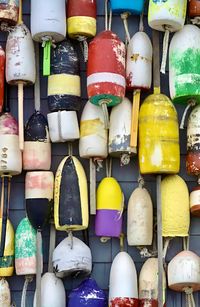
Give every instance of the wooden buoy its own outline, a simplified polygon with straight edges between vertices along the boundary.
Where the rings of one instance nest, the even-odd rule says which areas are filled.
[[[9,25],[10,26],[13,26],[17,24],[19,12],[19,0],[1,0],[0,3],[0,18],[1,30],[4,30],[2,29],[8,30]]]
[[[5,71],[5,53],[2,47],[0,45],[0,112],[2,112],[4,99],[4,87]],[[1,3],[0,5],[1,7]]]

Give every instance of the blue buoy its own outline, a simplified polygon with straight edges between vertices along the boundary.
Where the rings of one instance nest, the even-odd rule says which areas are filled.
[[[69,298],[68,307],[81,307],[85,306],[92,307],[106,307],[108,306],[108,302],[105,294],[104,291],[99,288],[95,280],[91,278],[89,278],[85,280],[79,285],[79,287],[71,291],[70,295],[69,293]]]
[[[138,15],[142,13],[144,6],[144,0],[136,0],[138,1],[130,0],[125,0],[127,1],[121,0],[110,0],[111,8],[114,14],[115,13],[121,13],[128,12],[132,14],[136,14]]]

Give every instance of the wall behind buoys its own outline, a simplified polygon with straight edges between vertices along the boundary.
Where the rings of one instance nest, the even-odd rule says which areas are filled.
[[[93,262],[93,266],[92,277],[94,277],[100,287],[108,292],[109,274],[112,260],[119,251],[119,239],[113,239],[105,243],[101,243],[99,238],[95,236],[94,229],[94,218],[90,218],[90,226],[88,230],[89,236],[89,244],[92,250]],[[118,159],[113,159],[113,176],[118,180],[125,195],[125,210],[123,220],[126,221],[127,208],[128,200],[134,188],[138,186],[137,182],[138,172],[138,162],[134,156],[128,166],[120,167],[120,163]],[[25,171],[20,176],[16,176],[12,179],[10,209],[10,217],[15,229],[21,220],[25,215],[24,183],[25,177]],[[185,162],[186,152],[186,130],[180,131],[181,147],[181,167],[180,176],[187,182],[190,192],[197,184],[197,178],[186,174]],[[190,245],[190,249],[200,255],[200,220],[192,216]],[[14,276],[8,279],[12,292],[12,301],[18,307],[20,306],[21,294],[24,281],[24,277]],[[54,174],[60,162],[67,153],[67,144],[52,144],[52,169]],[[24,112],[26,122],[34,110],[34,87],[25,87]],[[87,100],[86,85],[86,68],[78,43],[75,42],[81,61],[82,107],[79,113],[79,118],[82,111],[83,107]],[[167,307],[184,307],[185,297],[168,289],[167,294]],[[41,77],[41,110],[45,116],[48,112],[47,95],[47,77]],[[138,274],[142,266],[144,259],[141,259],[139,252],[135,247],[128,247],[125,239],[125,249],[132,257],[135,262]],[[174,239],[170,244],[167,255],[167,262],[169,262],[178,252],[182,250],[182,243],[180,239]],[[98,17],[97,24],[97,31],[99,32],[104,29],[104,0],[97,0]],[[49,239],[49,228],[47,227],[43,233],[44,272],[47,270]],[[156,190],[155,176],[145,176],[146,187],[150,193],[155,207]],[[10,94],[11,112],[17,119],[17,87],[9,87]],[[118,34],[123,41],[124,39],[124,28],[119,16],[113,16],[113,23],[112,30]],[[80,284],[81,278],[66,278],[64,282],[66,290],[66,295],[73,288]],[[30,29],[30,0],[27,0],[23,2],[24,21]],[[138,29],[139,17],[131,16],[129,19],[129,26],[131,37]],[[166,74],[161,76],[161,81],[162,93],[169,96],[168,75],[168,68]],[[35,287],[35,281],[29,285],[27,306],[32,307]],[[88,178],[89,178],[89,161],[85,159],[81,159]],[[185,107],[184,105],[176,105],[179,117],[179,124]],[[5,33],[0,32],[0,44],[5,48],[6,35]],[[97,174],[97,184],[105,175],[105,168]],[[65,233],[57,232],[57,245],[66,235]],[[147,24],[147,19],[145,14],[145,31],[151,36],[151,30]],[[196,305],[200,307],[200,294],[195,294]],[[74,150],[74,154],[78,156],[78,142],[75,142]],[[42,76],[42,51],[40,48],[40,54],[41,60],[40,64]],[[83,240],[83,233],[75,233]],[[125,234],[126,232],[126,224],[124,223],[123,228]],[[142,101],[147,94],[142,96]],[[162,41],[161,37],[160,33],[160,42]]]

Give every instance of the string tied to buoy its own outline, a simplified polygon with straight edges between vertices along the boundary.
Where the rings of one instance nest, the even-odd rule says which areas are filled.
[[[121,14],[121,18],[123,22],[125,31],[126,37],[128,41],[129,42],[130,42],[130,38],[131,39],[129,30],[128,25],[128,18],[130,14],[129,12],[125,12]]]
[[[164,74],[165,74],[166,70],[166,66],[168,50],[169,42],[170,27],[166,25],[164,25],[165,35],[164,33],[163,46],[162,59],[160,72]]]
[[[105,129],[107,129],[108,130],[110,125],[109,120],[109,115],[107,105],[109,101],[108,99],[102,99],[100,102],[100,106],[102,107],[104,118],[104,123]]]
[[[144,179],[140,173],[139,172],[138,181],[139,188],[144,188],[145,183]]]
[[[198,16],[197,16],[193,19],[191,19],[192,24],[195,25],[200,25],[200,17]]]
[[[120,159],[120,166],[125,166],[129,164],[130,162],[130,154],[126,153],[122,153]]]
[[[27,291],[29,283],[31,283],[33,280],[33,276],[31,275],[27,275],[25,278],[25,280],[22,292],[21,307],[26,307],[26,301]]]
[[[184,129],[186,117],[188,112],[190,108],[195,106],[196,104],[196,100],[192,99],[188,101],[188,104],[184,111],[183,115],[181,120],[180,129]]]
[[[85,64],[88,60],[88,46],[87,37],[83,36],[78,36],[77,39],[79,41],[83,55]]]
[[[42,37],[42,47],[44,48],[43,55],[43,75],[46,76],[50,75],[50,63],[51,51],[51,47],[55,48],[56,47],[55,42],[51,36],[45,35],[47,36]]]

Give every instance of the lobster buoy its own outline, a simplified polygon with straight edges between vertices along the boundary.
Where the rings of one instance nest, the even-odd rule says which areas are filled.
[[[137,275],[135,265],[132,259],[127,252],[119,252],[114,259],[111,266],[109,286],[109,307],[126,306],[139,306],[138,294]]]
[[[0,3],[0,23],[3,30],[4,26],[7,27],[4,29],[7,29],[8,26],[12,26],[17,24],[19,12],[19,0],[1,0]]]
[[[200,260],[199,256],[194,253],[190,251],[183,251],[178,254],[169,262],[168,267],[168,284],[169,288],[175,291],[185,291],[186,288],[192,288],[193,291],[197,291],[200,290]]]
[[[200,215],[200,185],[196,186],[198,187],[193,188],[190,194],[190,210],[193,216],[194,215],[199,217]],[[198,178],[198,184],[200,184],[200,180]]]
[[[0,139],[1,137],[0,148],[1,156],[2,158],[0,162],[0,175],[5,174],[3,173],[8,173],[12,175],[17,175],[21,173],[22,169],[22,157],[21,152],[19,148],[19,144],[18,125],[15,119],[10,113],[6,112],[7,113],[3,113],[0,117]]]
[[[139,0],[135,2],[131,1],[132,0],[127,0],[126,2],[122,0],[110,0],[110,2],[111,8],[114,13],[120,13],[125,12],[133,14],[138,14],[138,15],[142,13],[144,5],[144,0]]]
[[[156,258],[149,258],[144,263],[140,272],[139,279],[139,292],[140,306],[143,307],[151,307],[158,306],[158,259]],[[166,288],[166,279],[165,272],[163,269],[163,292],[165,292]]]
[[[29,119],[26,125],[25,130],[25,135],[24,139],[25,141],[24,145],[23,160],[23,170],[49,170],[51,165],[51,146],[48,129],[48,125],[46,119],[39,111],[35,111],[35,112]]]
[[[16,230],[15,237],[15,264],[16,274],[19,275],[29,275],[36,274],[36,231],[32,226],[29,221],[27,217],[22,219],[18,226]]]
[[[162,237],[173,237],[177,236],[184,237],[188,236],[190,220],[189,197],[188,187],[185,182],[180,176],[176,175],[169,175],[164,178],[161,183],[161,191],[162,213]]]
[[[41,281],[41,306],[44,307],[66,307],[66,295],[64,286],[62,280],[56,277],[54,273],[48,273],[50,272],[43,274]],[[33,307],[37,307],[36,298],[36,291],[35,293]]]
[[[194,102],[199,103],[200,101],[200,68],[199,64],[200,46],[200,30],[197,26],[193,25],[185,25],[182,30],[176,33],[173,37],[170,44],[169,55],[169,75],[170,95],[173,102],[178,103]]]
[[[52,112],[64,110],[78,111],[80,109],[81,101],[81,89],[80,82],[79,65],[79,61],[77,53],[73,45],[70,40],[66,40],[56,45],[58,46],[52,50],[51,61],[51,74],[48,78],[48,106],[50,111]]]
[[[199,18],[197,17],[200,17],[200,5],[199,0],[189,0],[189,16],[192,18],[194,18],[194,20],[192,20],[192,22],[197,23],[199,22]]]
[[[116,179],[112,177],[107,177],[102,180],[99,185],[97,191],[97,210],[95,218],[95,235],[102,237],[119,237],[121,233],[122,229],[122,216],[124,205],[124,196],[120,186]]]
[[[93,307],[107,307],[107,301],[106,296],[103,290],[99,288],[99,287],[94,279],[90,278],[84,280],[77,288],[72,290],[69,295],[69,298],[68,307],[82,307],[91,305]]]
[[[121,164],[123,165],[128,164],[130,160],[130,156],[133,151],[131,147],[130,147],[131,125],[131,113],[132,105],[129,99],[128,98],[124,98],[122,102],[118,105],[112,108],[110,118],[109,141],[109,154],[114,157],[120,157],[121,159]]]
[[[187,147],[186,166],[187,172],[191,175],[200,175],[200,105],[197,105],[192,111],[189,117],[187,127]]]
[[[4,87],[5,71],[5,53],[2,47],[0,45],[0,112],[2,111],[4,99]],[[0,6],[1,8],[1,3]]]
[[[50,211],[50,206],[53,199],[53,193],[54,177],[52,172],[48,171],[33,171],[26,173],[25,182],[25,189],[26,209],[28,217],[33,227],[38,230],[39,229],[41,230],[49,217]]]
[[[125,45],[120,40],[116,34],[110,31],[103,31],[97,35],[89,45],[89,54],[87,70],[87,90],[90,101],[94,104],[102,106],[104,111],[105,125],[108,129],[108,121],[107,106],[112,106],[116,105],[121,102],[124,97],[125,93]]]
[[[5,278],[0,278],[0,306],[5,307],[10,307],[11,305],[11,297],[10,288],[8,283]]]
[[[92,257],[90,248],[83,242],[79,239],[75,237],[70,237],[70,235],[62,241],[58,245],[53,252],[52,260],[55,274],[60,278],[64,278],[66,276],[72,275],[76,275],[81,273],[87,275],[91,273],[92,267]]]
[[[56,229],[61,231],[78,230],[82,230],[88,228],[88,222],[89,218],[88,213],[88,201],[87,180],[84,169],[78,159],[73,156],[66,156],[61,162],[57,170],[55,180],[54,208],[54,217],[55,225]]]
[[[127,237],[128,245],[135,246],[147,246],[152,244],[153,234],[153,206],[151,198],[149,192],[144,188],[139,186],[139,187],[135,189],[132,193],[128,203],[127,224]]]
[[[148,22],[149,26],[155,30],[161,31],[165,31],[165,35],[163,43],[163,59],[161,67],[161,72],[165,73],[166,60],[167,56],[169,37],[169,33],[178,31],[182,29],[184,25],[186,15],[187,1],[188,0],[181,0],[183,1],[178,0],[158,1],[150,0],[149,3],[148,18]]]
[[[6,232],[5,245],[3,257],[0,257],[0,277],[8,277],[13,275],[14,269],[14,231],[13,226],[10,221],[11,220],[7,219],[6,228]],[[2,218],[0,218],[0,232],[1,234],[2,222]]]
[[[176,110],[169,98],[162,94],[154,94],[147,97],[140,108],[139,119],[139,159],[140,171],[142,174],[155,173],[178,173],[180,166],[180,157],[179,134],[178,119]]]
[[[140,31],[135,34],[131,39],[128,45],[127,51],[126,72],[126,81],[127,89],[131,90],[135,89],[146,90],[150,89],[152,81],[152,46],[151,41],[148,36],[145,32]]]

